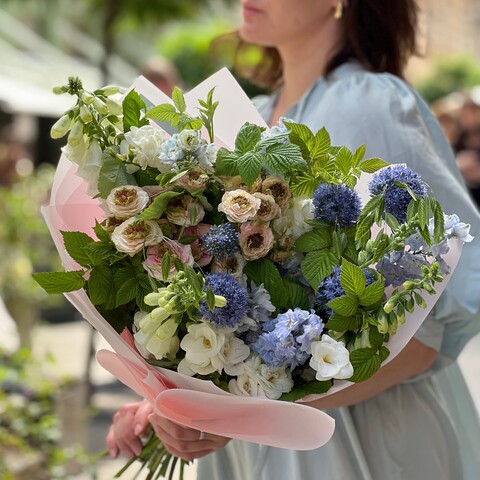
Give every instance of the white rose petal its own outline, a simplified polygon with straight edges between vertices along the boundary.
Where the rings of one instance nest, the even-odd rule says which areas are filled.
[[[113,189],[108,196],[106,200],[106,203],[110,213],[115,217],[119,219],[127,219],[141,212],[145,208],[149,201],[149,196],[147,192],[141,188],[136,186],[125,185]]]
[[[147,220],[137,220],[134,216],[116,227],[112,233],[111,239],[119,252],[127,253],[128,255],[133,256],[144,248],[161,242],[163,238],[163,234],[161,228],[155,221]]]
[[[320,341],[314,341],[311,345],[311,352],[312,356],[310,360],[310,365],[316,372],[316,379],[320,381],[329,380],[333,378],[338,379],[349,379],[353,374],[353,368],[349,359],[349,352],[345,347],[343,343],[335,340],[327,335],[323,335]]]
[[[164,143],[164,134],[163,130],[154,127],[150,125],[146,125],[141,127],[131,127],[130,131],[125,134],[125,138],[129,144],[133,147],[134,160],[141,168],[145,169],[147,166],[161,169],[161,162],[160,157],[162,144]]]

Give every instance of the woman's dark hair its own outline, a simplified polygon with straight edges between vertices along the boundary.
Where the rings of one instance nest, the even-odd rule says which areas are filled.
[[[333,54],[327,65],[325,74],[328,76],[335,68],[351,59],[355,59],[359,62],[368,70],[374,72],[386,72],[402,77],[405,66],[411,55],[417,53],[416,32],[418,16],[418,6],[416,0],[349,0],[343,11],[343,16],[339,21],[343,22],[345,34],[343,45]],[[240,75],[244,75],[256,84],[269,88],[277,86],[282,76],[282,66],[280,57],[276,48],[266,47],[255,47],[242,41],[238,38],[235,59],[235,67]],[[252,49],[260,49],[261,53],[257,62],[248,61],[252,56]]]

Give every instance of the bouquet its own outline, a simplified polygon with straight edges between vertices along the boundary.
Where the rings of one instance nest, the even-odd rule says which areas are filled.
[[[311,131],[308,127],[285,118],[272,128],[266,126],[226,69],[221,71],[187,94],[175,88],[170,100],[141,77],[119,100],[116,86],[88,92],[77,77],[55,91],[74,95],[77,103],[52,127],[52,137],[68,136],[52,190],[51,203],[42,209],[67,271],[34,274],[38,283],[51,293],[64,293],[111,344],[116,353],[102,350],[96,357],[111,372],[151,402],[157,414],[204,431],[286,448],[311,449],[326,443],[333,432],[333,421],[324,413],[294,402],[311,400],[368,379],[403,348],[436,302],[459,258],[462,243],[471,241],[468,227],[454,214],[447,216],[420,176],[405,165],[392,166],[380,158],[365,158],[366,146],[351,151],[343,146],[332,146],[327,130]],[[154,476],[174,471],[176,462],[152,436],[140,457]]]

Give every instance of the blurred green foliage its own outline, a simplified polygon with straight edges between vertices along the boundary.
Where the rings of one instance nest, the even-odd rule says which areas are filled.
[[[74,463],[88,469],[92,460],[77,447],[63,448],[59,446],[61,435],[61,425],[55,410],[55,397],[61,385],[46,378],[40,370],[41,363],[24,348],[10,356],[0,350],[0,475],[3,480],[13,480],[30,478],[37,480],[70,479],[67,473],[69,464]]]
[[[436,64],[432,72],[429,76],[418,82],[416,86],[423,98],[430,103],[450,93],[458,91],[460,92],[468,89],[476,85],[480,85],[480,64],[472,58],[468,56],[454,56],[452,57],[447,57],[437,60]]]

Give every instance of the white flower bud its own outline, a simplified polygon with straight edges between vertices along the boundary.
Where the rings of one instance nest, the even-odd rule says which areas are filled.
[[[72,120],[67,112],[58,120],[54,124],[51,129],[50,134],[53,139],[57,139],[61,138],[66,135],[72,126]]]
[[[103,95],[108,96],[113,95],[119,93],[120,89],[120,87],[115,85],[108,85],[106,86],[101,88],[100,91]]]
[[[114,115],[118,115],[122,114],[123,110],[122,108],[122,104],[117,101],[107,97],[106,101],[106,105],[110,113]]]
[[[95,97],[91,94],[87,92],[83,91],[81,95],[81,100],[87,105],[89,105],[93,103]]]
[[[106,104],[104,101],[97,97],[94,97],[93,102],[93,104],[96,110],[101,114],[106,114],[108,113],[108,109]]]
[[[82,105],[80,108],[80,117],[84,123],[88,123],[92,121],[94,119],[90,110],[86,105]]]
[[[83,129],[84,125],[82,121],[78,120],[74,123],[74,124],[72,128],[68,137],[68,144],[72,147],[74,147],[80,144],[80,143],[83,139]]]

